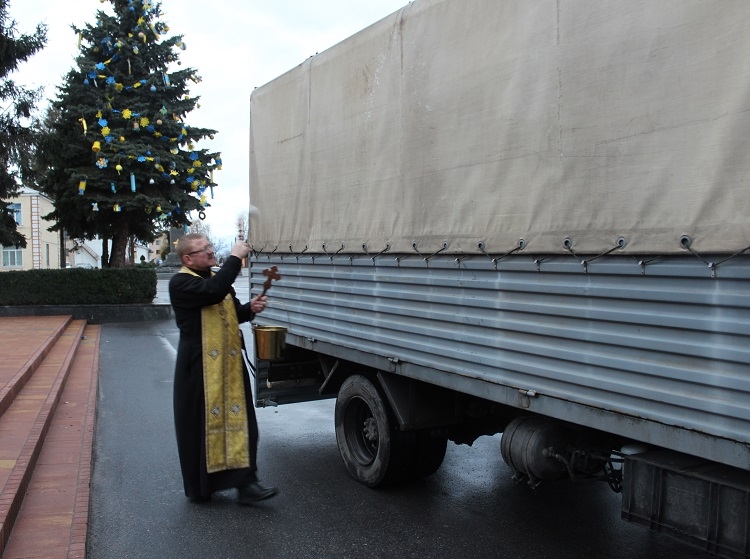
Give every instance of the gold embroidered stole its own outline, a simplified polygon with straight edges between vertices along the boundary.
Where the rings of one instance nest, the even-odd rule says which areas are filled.
[[[231,469],[249,467],[249,444],[248,421],[244,384],[239,324],[232,296],[228,294],[221,303],[201,308],[203,372],[205,403],[206,464],[208,473]],[[202,277],[186,267],[182,267],[180,272]]]

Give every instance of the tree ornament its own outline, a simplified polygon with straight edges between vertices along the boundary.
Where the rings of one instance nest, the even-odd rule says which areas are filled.
[[[99,141],[94,141],[91,149],[93,150],[91,151],[97,152],[101,151],[101,146]]]
[[[136,186],[135,177],[133,173],[131,173],[130,176],[131,190],[132,192],[136,192]]]
[[[86,180],[82,180],[79,182],[79,186],[78,191],[79,195],[83,195],[85,191],[86,187]]]

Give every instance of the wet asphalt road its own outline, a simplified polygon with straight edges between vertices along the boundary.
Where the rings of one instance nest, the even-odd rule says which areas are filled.
[[[155,558],[382,558],[633,559],[706,559],[712,556],[686,545],[625,522],[619,519],[620,497],[603,485],[545,484],[535,491],[511,481],[511,473],[500,457],[500,436],[479,438],[472,447],[449,444],[445,461],[437,473],[414,485],[384,490],[370,490],[350,479],[338,453],[334,433],[332,400],[256,410],[260,429],[259,472],[262,483],[280,486],[279,496],[253,507],[239,507],[231,490],[216,495],[210,504],[191,505],[183,495],[173,430],[171,400],[173,367],[178,334],[172,320],[146,323],[109,324],[103,326],[88,549],[90,559]],[[247,300],[246,279],[238,278],[239,298]]]

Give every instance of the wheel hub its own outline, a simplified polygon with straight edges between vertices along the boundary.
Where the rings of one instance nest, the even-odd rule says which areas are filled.
[[[365,439],[372,443],[376,443],[378,438],[378,434],[377,423],[372,416],[364,421],[363,427],[363,431]]]

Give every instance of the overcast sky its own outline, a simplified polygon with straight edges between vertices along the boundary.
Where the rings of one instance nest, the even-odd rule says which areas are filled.
[[[222,153],[223,170],[215,173],[214,180],[218,183],[206,219],[215,238],[233,242],[237,215],[248,208],[249,122],[249,98],[251,91],[298,65],[311,55],[326,49],[408,4],[408,0],[220,0],[213,2],[190,0],[162,0],[163,19],[170,27],[169,35],[183,35],[187,49],[179,52],[182,66],[195,68],[204,81],[191,87],[191,96],[201,96],[200,108],[189,114],[186,121],[189,125],[213,128],[219,132],[213,140],[199,145]],[[70,26],[94,23],[97,10],[110,11],[111,3],[98,0],[10,0],[9,16],[16,21],[19,33],[31,33],[39,22],[48,25],[48,46],[20,68],[11,78],[30,87],[44,86],[45,98],[54,98],[63,77],[73,65],[77,47],[77,38]]]

